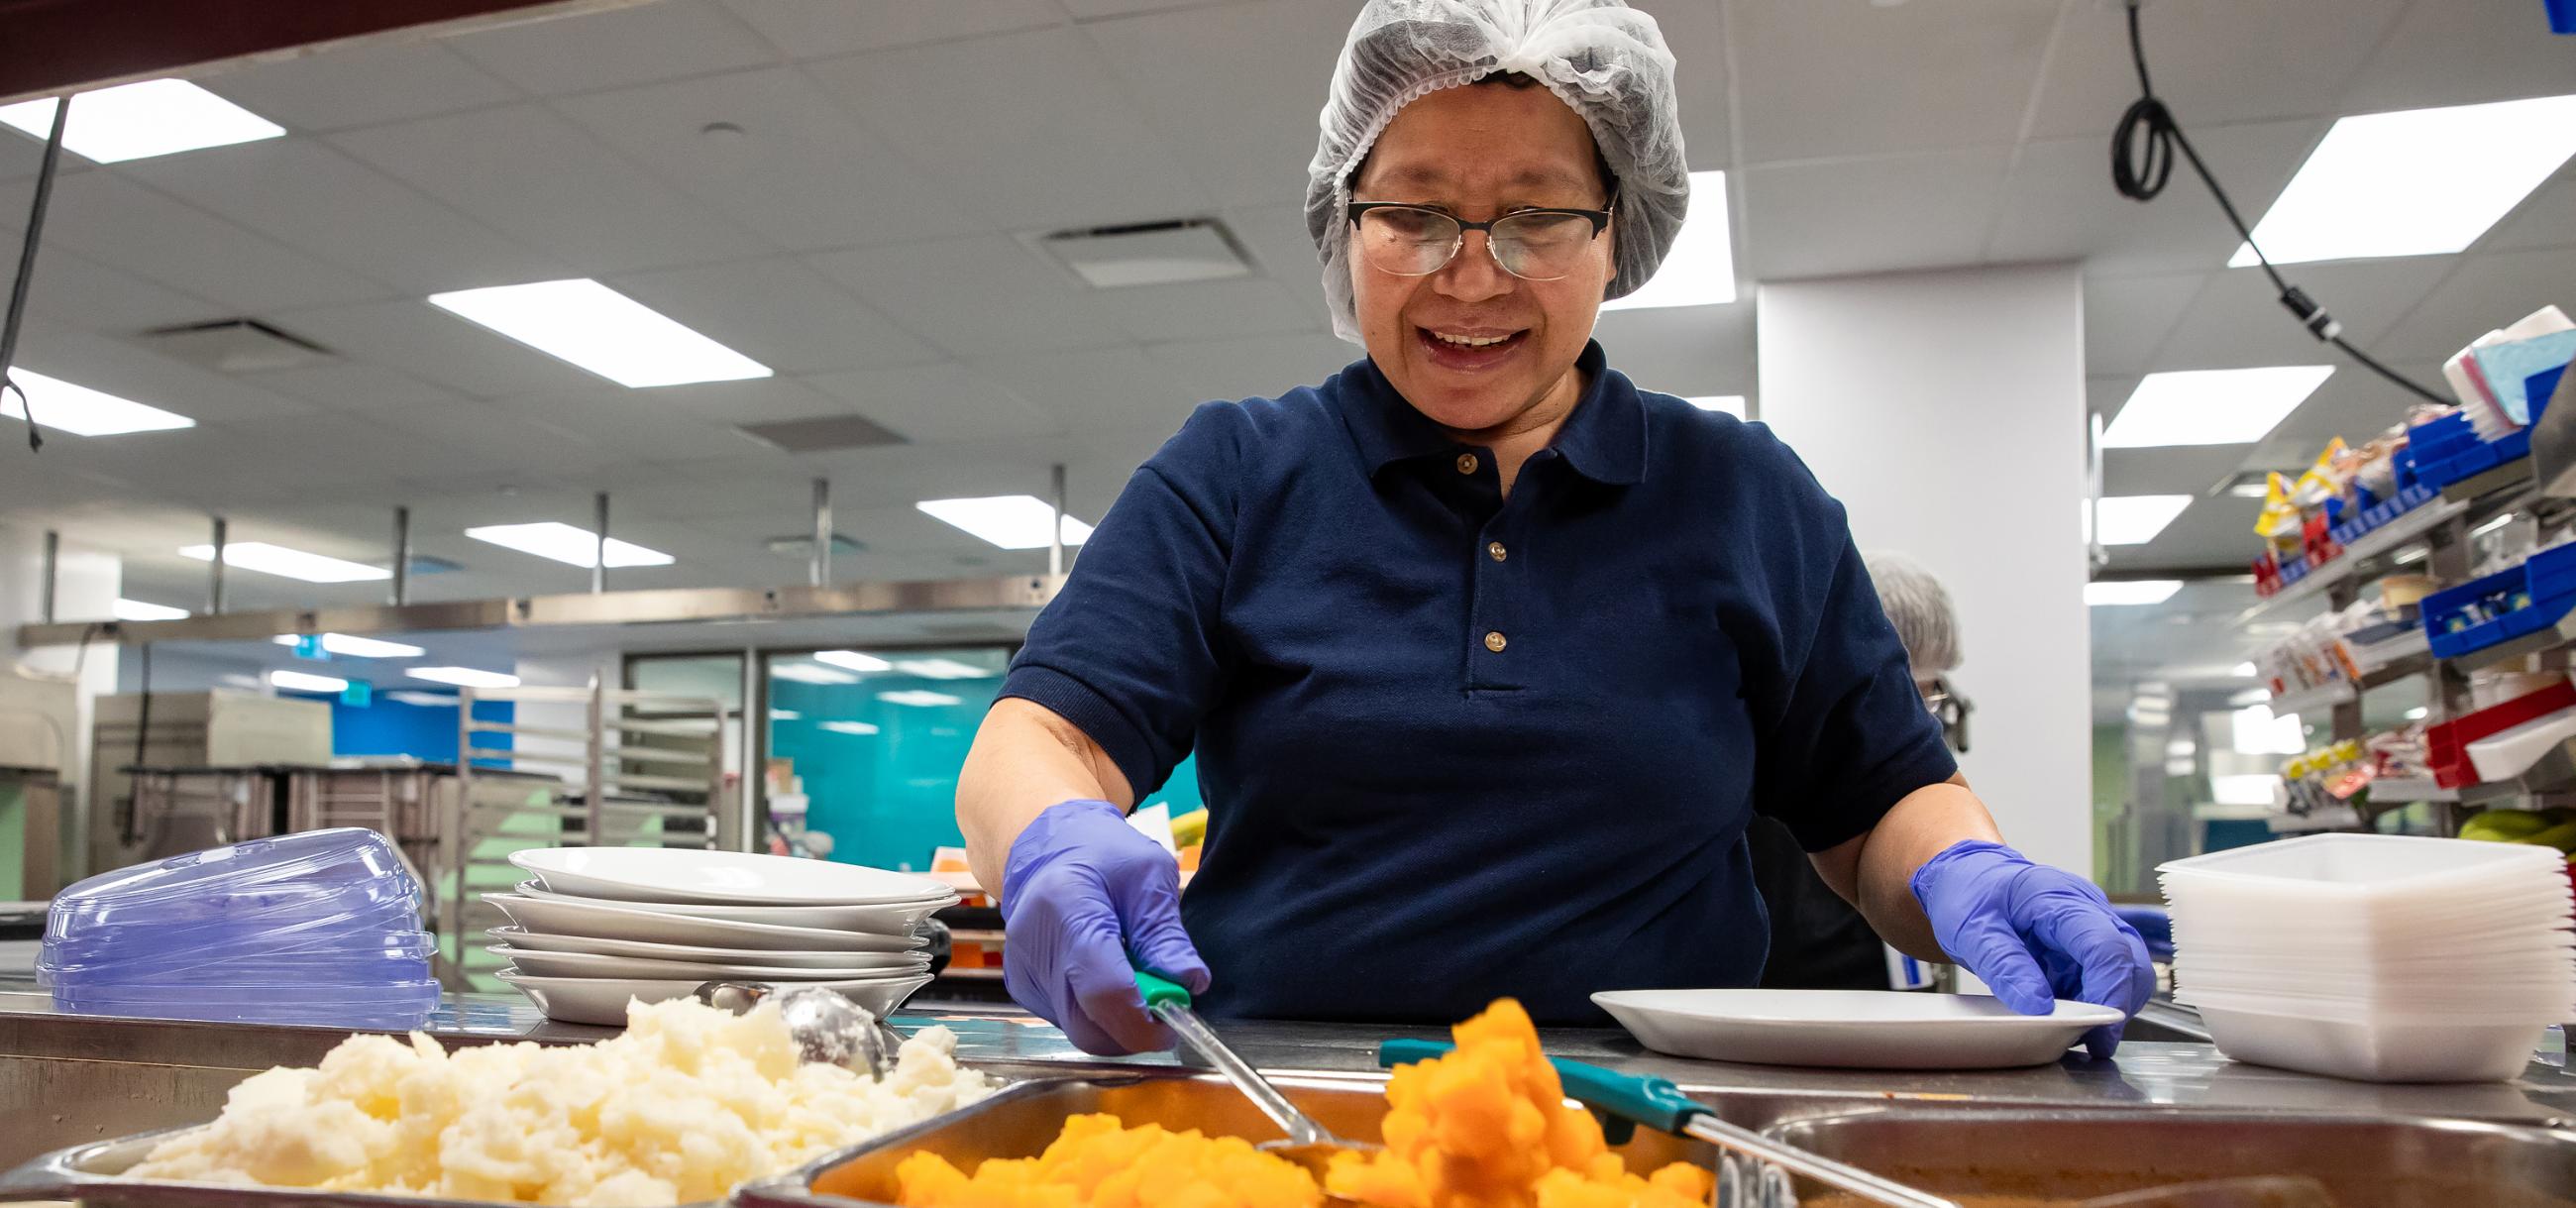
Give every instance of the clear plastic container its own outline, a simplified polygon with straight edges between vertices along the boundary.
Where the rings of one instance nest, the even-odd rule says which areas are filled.
[[[171,946],[216,934],[245,934],[330,920],[373,919],[386,912],[407,909],[415,927],[424,892],[389,841],[374,831],[346,828],[261,839],[90,877],[57,895],[49,911],[46,938],[49,945],[81,945],[110,935],[122,939],[149,932]]]

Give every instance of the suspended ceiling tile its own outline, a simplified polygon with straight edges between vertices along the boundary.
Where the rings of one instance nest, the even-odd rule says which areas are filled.
[[[436,42],[422,38],[331,47],[276,61],[246,65],[199,77],[195,82],[245,108],[295,130],[325,131],[410,120],[521,100],[522,93]]]
[[[2016,140],[2059,5],[2019,0],[1968,0],[1883,7],[1842,0],[1816,3],[1736,3],[1729,6],[1746,156],[1749,164],[1838,156],[1899,154],[1934,149],[2006,146]]]
[[[2004,186],[2004,202],[1987,249],[1992,260],[2081,259],[2092,273],[2170,272],[2221,268],[2242,241],[2200,180],[2186,168],[2177,171],[2161,194],[2144,204],[2120,195],[2111,183],[2106,136],[2025,143]],[[2193,134],[2194,142],[2249,224],[2258,220],[2326,130],[2323,121],[2294,121],[2208,128]]]
[[[769,244],[699,203],[649,177],[574,124],[539,105],[519,105],[335,135],[332,143],[483,223],[588,275],[761,255],[772,250]],[[525,280],[545,279],[541,269],[532,265]]]
[[[988,354],[996,350],[1047,351],[1117,342],[1117,326],[1087,307],[1089,290],[1066,270],[1009,237],[989,236],[848,250],[809,257],[811,263],[899,325],[957,356]]]
[[[971,3],[855,3],[850,0],[723,0],[725,6],[765,37],[779,53],[793,60],[808,60],[1062,24],[1066,14],[1049,0],[975,0]]]
[[[2089,374],[2141,374],[2215,272],[2128,277],[2087,276],[2083,282],[2086,368]]]
[[[893,154],[799,70],[775,66],[572,98],[558,103],[562,112],[615,148],[699,200],[781,247],[800,251],[910,241],[989,230],[969,199],[935,185],[929,175]],[[730,124],[736,131],[705,132],[714,123]]]
[[[2197,144],[2202,130],[2230,123],[2334,115],[2349,83],[2405,7],[2406,0],[2159,0],[2140,11],[2147,62],[2156,88]],[[2140,96],[2122,4],[2069,4],[2034,111],[2036,138],[2088,138],[2106,146],[2123,112]]]
[[[609,285],[784,375],[839,369],[912,364],[943,359],[939,350],[888,320],[801,260],[773,258],[657,270],[612,277]]]
[[[2000,200],[2008,152],[1995,149],[1750,168],[1743,173],[1746,262],[1742,274],[1759,281],[1952,266],[1978,262]]]
[[[160,284],[246,313],[384,297],[388,288],[188,205],[110,170],[65,175],[56,185],[45,228],[46,241]],[[4,189],[9,204],[0,213],[24,213],[16,189]],[[232,148],[220,148],[197,154],[220,154]]]
[[[994,36],[809,64],[805,69],[889,145],[979,211],[1010,228],[1051,228],[1132,222],[1203,214],[1211,202],[1161,135],[1146,124],[1089,42],[1073,29],[1054,29]]]
[[[2276,292],[2258,267],[2221,270],[2189,308],[2154,359],[2156,369],[2196,369],[2288,364],[2326,364],[2340,356],[2318,341],[2278,302]],[[2306,264],[2285,267],[2284,274],[2341,321],[2347,340],[2372,349],[2381,334],[2418,303],[2451,268],[2454,258],[2437,256]]]
[[[770,46],[721,6],[699,0],[659,0],[526,22],[451,36],[445,45],[528,92],[542,96],[559,96],[767,64],[775,59]]]
[[[2576,317],[2576,249],[2485,253],[2463,257],[2437,257],[2446,263],[2457,260],[2457,270],[2442,282],[2375,347],[2387,357],[2426,360],[2444,360],[2489,331],[2506,327],[2545,305],[2557,305]]]
[[[862,414],[918,444],[1025,436],[1063,431],[1061,423],[1052,413],[953,362],[889,369],[847,371],[814,376],[809,383],[856,408]]]

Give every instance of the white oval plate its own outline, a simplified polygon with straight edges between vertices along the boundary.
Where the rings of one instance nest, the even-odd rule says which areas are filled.
[[[758,906],[652,902],[602,898],[558,892],[545,887],[541,881],[521,882],[516,891],[526,896],[651,910],[659,913],[769,925],[820,928],[890,934],[910,930],[919,920],[957,903],[956,895],[914,903],[846,906]]]
[[[774,966],[737,961],[732,963],[659,960],[531,950],[504,944],[487,948],[521,971],[535,976],[659,980],[680,979],[754,981],[867,980],[927,974],[930,965],[927,955],[862,953],[843,953],[843,964],[829,968]]]
[[[614,1027],[626,1024],[626,1004],[631,1000],[651,1003],[690,997],[705,980],[646,980],[537,977],[505,968],[496,975],[528,996],[549,1019]],[[833,989],[882,1020],[932,979],[927,975],[889,980],[820,981],[807,984]]]
[[[850,937],[882,941],[878,947],[837,951],[764,950],[697,946],[532,932],[515,926],[490,928],[486,934],[492,939],[522,949],[542,952],[573,953],[652,960],[685,961],[722,964],[750,964],[795,968],[835,968],[848,966],[854,953],[879,954],[920,953],[927,941],[883,936]]]
[[[528,932],[762,951],[877,951],[886,937],[867,933],[743,923],[665,914],[638,905],[615,905],[493,893],[482,895]]]
[[[2114,1008],[2060,999],[2049,1016],[2022,1016],[1990,997],[1919,992],[1731,989],[1601,991],[1590,996],[1648,1048],[1678,1056],[1759,1064],[1898,1069],[1971,1069],[2021,1067],[2054,1063],[2090,1028],[2121,1021],[2123,1014]]]
[[[786,906],[905,904],[955,896],[945,883],[904,873],[825,861],[747,853],[657,848],[569,847],[534,849],[513,854],[510,861],[537,877],[550,891],[593,898],[638,902]]]

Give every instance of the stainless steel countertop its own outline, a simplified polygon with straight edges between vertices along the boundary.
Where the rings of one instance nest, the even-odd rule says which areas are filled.
[[[2504,1122],[2576,1124],[2576,1078],[2563,1053],[2544,1054],[2513,1083],[2409,1086],[2351,1082],[2231,1062],[2204,1044],[2131,1041],[2108,1063],[2071,1054],[2054,1065],[2006,1071],[1864,1071],[1762,1066],[1689,1060],[1650,1053],[1617,1030],[1551,1029],[1543,1035],[1550,1054],[1663,1076],[1695,1092],[1756,1098],[1783,1096],[1914,1103],[1967,1102],[2092,1107],[2140,1106],[2446,1116]],[[47,994],[0,992],[0,1056],[144,1063],[253,1071],[280,1064],[311,1065],[348,1033],[343,1029],[89,1017],[57,1012]],[[1106,1060],[1076,1051],[1059,1030],[1012,1010],[926,1005],[891,1021],[904,1032],[939,1023],[957,1032],[961,1059],[1024,1074],[1142,1071],[1181,1065],[1169,1052]],[[1375,1044],[1391,1036],[1445,1038],[1445,1029],[1265,1021],[1225,1021],[1218,1029],[1251,1063],[1270,1069],[1329,1073],[1375,1071]],[[580,1043],[613,1034],[608,1029],[550,1022],[518,996],[452,995],[422,1030],[451,1044],[505,1042]]]

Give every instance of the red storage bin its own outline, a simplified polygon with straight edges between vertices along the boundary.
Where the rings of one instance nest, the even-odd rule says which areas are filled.
[[[2479,781],[2466,753],[2466,745],[2502,731],[2576,705],[2576,683],[2561,681],[2553,686],[2426,728],[2427,761],[2440,788],[2459,788]]]

